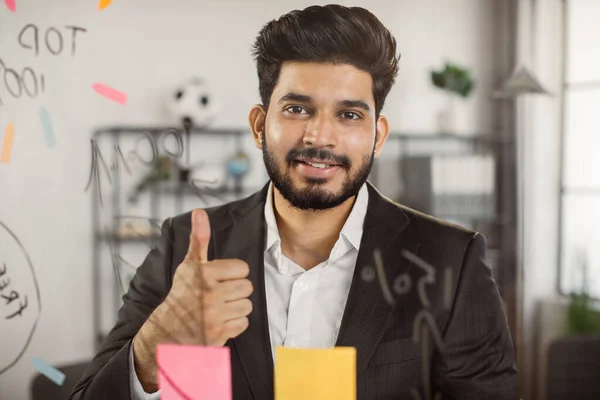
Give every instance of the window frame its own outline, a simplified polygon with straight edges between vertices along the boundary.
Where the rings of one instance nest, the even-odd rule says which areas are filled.
[[[562,88],[561,92],[560,129],[560,151],[559,160],[560,164],[559,173],[559,212],[558,221],[557,272],[556,289],[558,294],[564,296],[570,296],[574,289],[570,292],[563,291],[563,281],[567,270],[563,264],[563,257],[566,248],[565,241],[565,236],[563,230],[565,226],[566,213],[565,206],[565,198],[570,195],[584,196],[582,198],[597,198],[600,205],[600,186],[584,187],[573,185],[569,185],[565,182],[567,165],[566,161],[567,157],[565,148],[567,143],[566,134],[566,116],[567,106],[566,102],[568,93],[579,92],[589,90],[600,90],[600,79],[596,80],[591,80],[568,82],[567,77],[568,66],[570,61],[569,54],[569,21],[571,0],[563,0],[562,43],[562,49],[561,82]],[[595,300],[600,300],[600,297],[591,297]]]

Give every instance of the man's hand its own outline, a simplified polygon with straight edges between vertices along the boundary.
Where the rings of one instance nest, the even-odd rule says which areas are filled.
[[[228,259],[208,261],[207,256],[211,230],[208,216],[204,210],[198,209],[192,212],[192,227],[188,251],[184,260],[178,267],[174,275],[173,284],[164,302],[157,307],[133,339],[133,350],[136,373],[145,391],[149,394],[158,390],[156,355],[156,346],[160,343],[175,343],[192,345],[223,346],[228,339],[238,336],[248,327],[248,316],[252,310],[252,302],[248,299],[254,288],[247,278],[250,269],[247,263],[238,259]]]

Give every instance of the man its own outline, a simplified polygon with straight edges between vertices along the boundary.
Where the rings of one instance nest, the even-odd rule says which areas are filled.
[[[277,346],[306,347],[352,346],[357,349],[357,398],[362,399],[425,399],[441,393],[444,399],[517,399],[517,381],[513,347],[497,288],[484,261],[486,243],[482,235],[433,218],[400,205],[382,196],[367,180],[374,158],[380,154],[389,133],[387,118],[380,113],[398,71],[395,40],[375,16],[363,9],[331,5],[292,12],[264,26],[254,44],[262,104],[251,109],[248,119],[257,148],[261,149],[270,180],[261,191],[243,200],[174,217],[163,223],[161,239],[138,270],[126,295],[116,324],[70,398],[80,400],[159,398],[155,345],[165,342],[230,347],[234,399],[273,399],[273,362]],[[395,291],[382,282],[392,282],[402,281]]]

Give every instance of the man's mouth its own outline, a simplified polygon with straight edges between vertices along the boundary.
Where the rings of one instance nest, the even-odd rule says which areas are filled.
[[[316,168],[320,168],[323,169],[338,166],[340,166],[340,164],[334,163],[328,160],[312,160],[314,159],[309,160],[297,159],[296,161]]]

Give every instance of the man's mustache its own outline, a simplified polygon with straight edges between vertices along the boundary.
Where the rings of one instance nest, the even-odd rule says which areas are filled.
[[[350,160],[347,156],[338,155],[326,149],[320,149],[312,147],[311,148],[299,149],[294,149],[290,150],[286,156],[286,162],[289,164],[299,159],[314,159],[324,161],[328,161],[339,165],[349,170],[351,164]]]

